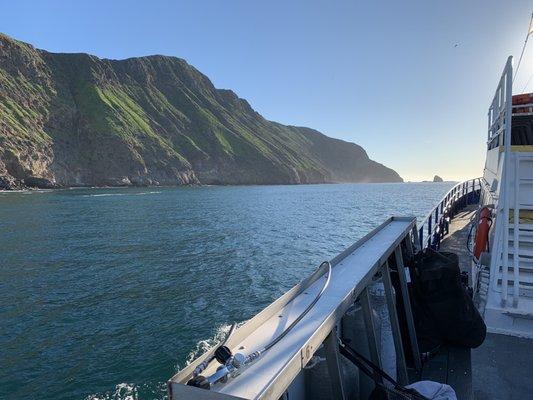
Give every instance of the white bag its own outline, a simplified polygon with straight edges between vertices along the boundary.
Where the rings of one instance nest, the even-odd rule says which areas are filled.
[[[456,394],[454,390],[451,386],[444,384],[436,382],[430,381],[420,381],[409,385],[405,387],[414,389],[422,395],[426,397],[431,400],[457,400]]]

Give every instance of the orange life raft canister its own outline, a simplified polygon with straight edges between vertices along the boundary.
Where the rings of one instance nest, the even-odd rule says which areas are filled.
[[[476,232],[474,251],[474,256],[478,260],[482,252],[488,250],[488,238],[490,226],[492,221],[491,216],[491,210],[487,207],[483,207],[480,211],[479,217],[479,221]]]

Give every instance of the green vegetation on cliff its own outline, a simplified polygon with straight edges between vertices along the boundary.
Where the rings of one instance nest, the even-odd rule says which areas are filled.
[[[193,183],[218,184],[267,184],[345,182],[396,182],[401,180],[397,173],[371,160],[360,146],[328,137],[312,129],[288,126],[266,120],[230,90],[216,89],[206,77],[182,59],[157,55],[123,60],[108,60],[85,54],[56,54],[43,51],[0,34],[0,188],[14,188],[28,186],[125,185],[171,185]]]

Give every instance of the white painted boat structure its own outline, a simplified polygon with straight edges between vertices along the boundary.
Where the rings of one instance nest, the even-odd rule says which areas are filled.
[[[406,264],[414,252],[429,246],[438,248],[450,221],[451,210],[459,204],[477,203],[477,207],[491,206],[493,223],[490,232],[490,252],[472,262],[471,280],[474,287],[475,299],[484,317],[489,332],[498,334],[487,339],[490,343],[520,337],[533,338],[533,144],[514,144],[513,120],[525,117],[524,121],[533,121],[533,104],[529,105],[532,113],[513,112],[512,98],[513,60],[509,57],[489,110],[486,164],[483,177],[460,183],[451,189],[420,225],[414,217],[402,216],[390,218],[349,248],[330,261],[331,274],[325,264],[254,317],[237,328],[225,343],[233,355],[227,368],[212,358],[216,347],[199,357],[168,381],[169,399],[272,399],[367,398],[373,383],[348,367],[338,351],[338,336],[349,337],[352,343],[404,384],[421,379],[425,367],[418,348],[407,287],[409,276]],[[507,388],[492,389],[490,397],[481,397],[471,382],[477,371],[470,367],[470,349],[463,367],[466,379],[456,387],[458,398],[514,398],[504,393],[521,393],[506,379]],[[400,329],[391,272],[399,281],[402,315],[408,329]],[[186,385],[197,374],[211,381],[208,389]],[[510,346],[523,346],[523,352],[532,351],[531,341],[523,342],[513,341]],[[519,385],[528,375],[528,370],[513,372]],[[265,346],[283,334],[281,340],[264,352]],[[446,362],[449,377],[452,357],[450,352]],[[379,292],[382,296],[382,309],[378,310]],[[411,368],[407,369],[406,358],[412,359]],[[497,376],[489,379],[496,383],[503,381]],[[315,301],[308,312],[298,321],[302,314]],[[404,349],[404,343],[410,343],[410,349]],[[287,330],[295,320],[297,325]],[[529,138],[533,136],[530,123]]]

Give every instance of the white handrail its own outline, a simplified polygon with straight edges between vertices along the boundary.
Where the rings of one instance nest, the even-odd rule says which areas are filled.
[[[494,264],[495,272],[493,280],[493,284],[497,285],[498,279],[498,271],[501,260],[501,302],[503,307],[506,306],[508,294],[509,254],[509,223],[510,181],[510,162],[512,115],[512,94],[513,60],[511,55],[507,60],[504,70],[501,77],[488,113],[488,138],[490,142],[497,137],[500,146],[503,144],[504,151],[501,154],[503,161],[501,165],[501,179],[499,183],[497,215],[495,230],[495,244],[499,244],[499,248],[493,248],[493,254],[492,261]],[[503,133],[503,143],[501,139]]]
[[[507,61],[505,69],[501,80],[505,82],[505,94],[500,90],[505,97],[502,106],[504,110],[503,120],[505,128],[504,137],[504,152],[503,177],[502,181],[504,189],[503,197],[500,192],[500,205],[502,202],[503,216],[503,241],[502,270],[503,274],[502,279],[502,305],[505,306],[507,301],[508,289],[509,247],[508,248],[509,232],[509,204],[510,198],[509,194],[510,190],[510,160],[512,116],[512,56],[510,56]]]
[[[517,307],[519,299],[519,285],[520,281],[519,270],[519,250],[520,246],[519,233],[519,214],[520,210],[519,199],[519,167],[520,159],[518,154],[515,154],[514,163],[514,201],[513,224],[513,246],[514,250],[513,255],[513,307]]]
[[[442,220],[457,201],[461,200],[465,196],[471,195],[469,193],[474,193],[481,188],[481,178],[476,178],[461,182],[450,189],[437,205],[437,206],[432,209],[422,223],[418,225],[419,229],[419,237],[422,248],[432,246],[436,233],[440,233],[439,230]],[[424,233],[426,230],[428,236],[426,241],[423,240]]]

